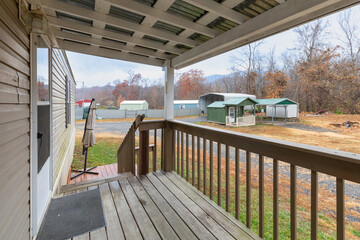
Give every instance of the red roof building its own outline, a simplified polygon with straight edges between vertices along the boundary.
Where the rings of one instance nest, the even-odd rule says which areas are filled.
[[[86,107],[90,106],[91,100],[86,99],[84,100],[77,101],[74,103],[80,107],[84,106],[83,105],[83,103],[85,107]]]

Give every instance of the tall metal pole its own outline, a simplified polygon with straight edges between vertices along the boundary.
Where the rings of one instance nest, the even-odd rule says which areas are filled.
[[[82,82],[83,84],[83,100],[82,107],[84,107],[85,94],[84,91],[84,81]]]

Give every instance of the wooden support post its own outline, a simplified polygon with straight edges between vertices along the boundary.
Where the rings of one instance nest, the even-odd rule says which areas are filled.
[[[174,117],[174,68],[170,68],[170,61],[167,61],[164,69],[165,71],[165,75],[164,104],[164,118],[167,119],[173,119]]]
[[[139,165],[138,167],[139,175],[144,175],[148,173],[149,173],[149,131],[147,130],[143,131],[140,131],[140,147],[139,145],[140,150]]]
[[[167,172],[174,171],[175,169],[175,136],[173,128],[172,129],[171,123],[167,122],[166,121],[164,132],[164,157],[163,162],[164,160],[163,170]]]

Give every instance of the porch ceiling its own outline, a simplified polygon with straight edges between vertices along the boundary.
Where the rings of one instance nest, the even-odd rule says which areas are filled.
[[[166,60],[170,60],[172,68],[181,68],[280,32],[314,19],[357,4],[360,0],[216,0],[41,0],[41,4],[48,18],[59,47],[65,50],[152,65],[163,66]]]

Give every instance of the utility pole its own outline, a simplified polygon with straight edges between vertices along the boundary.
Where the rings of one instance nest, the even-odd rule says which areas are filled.
[[[83,89],[82,94],[82,107],[84,107],[85,94],[84,83],[86,82],[82,81],[76,81],[79,83],[81,82],[82,84],[82,91]]]

